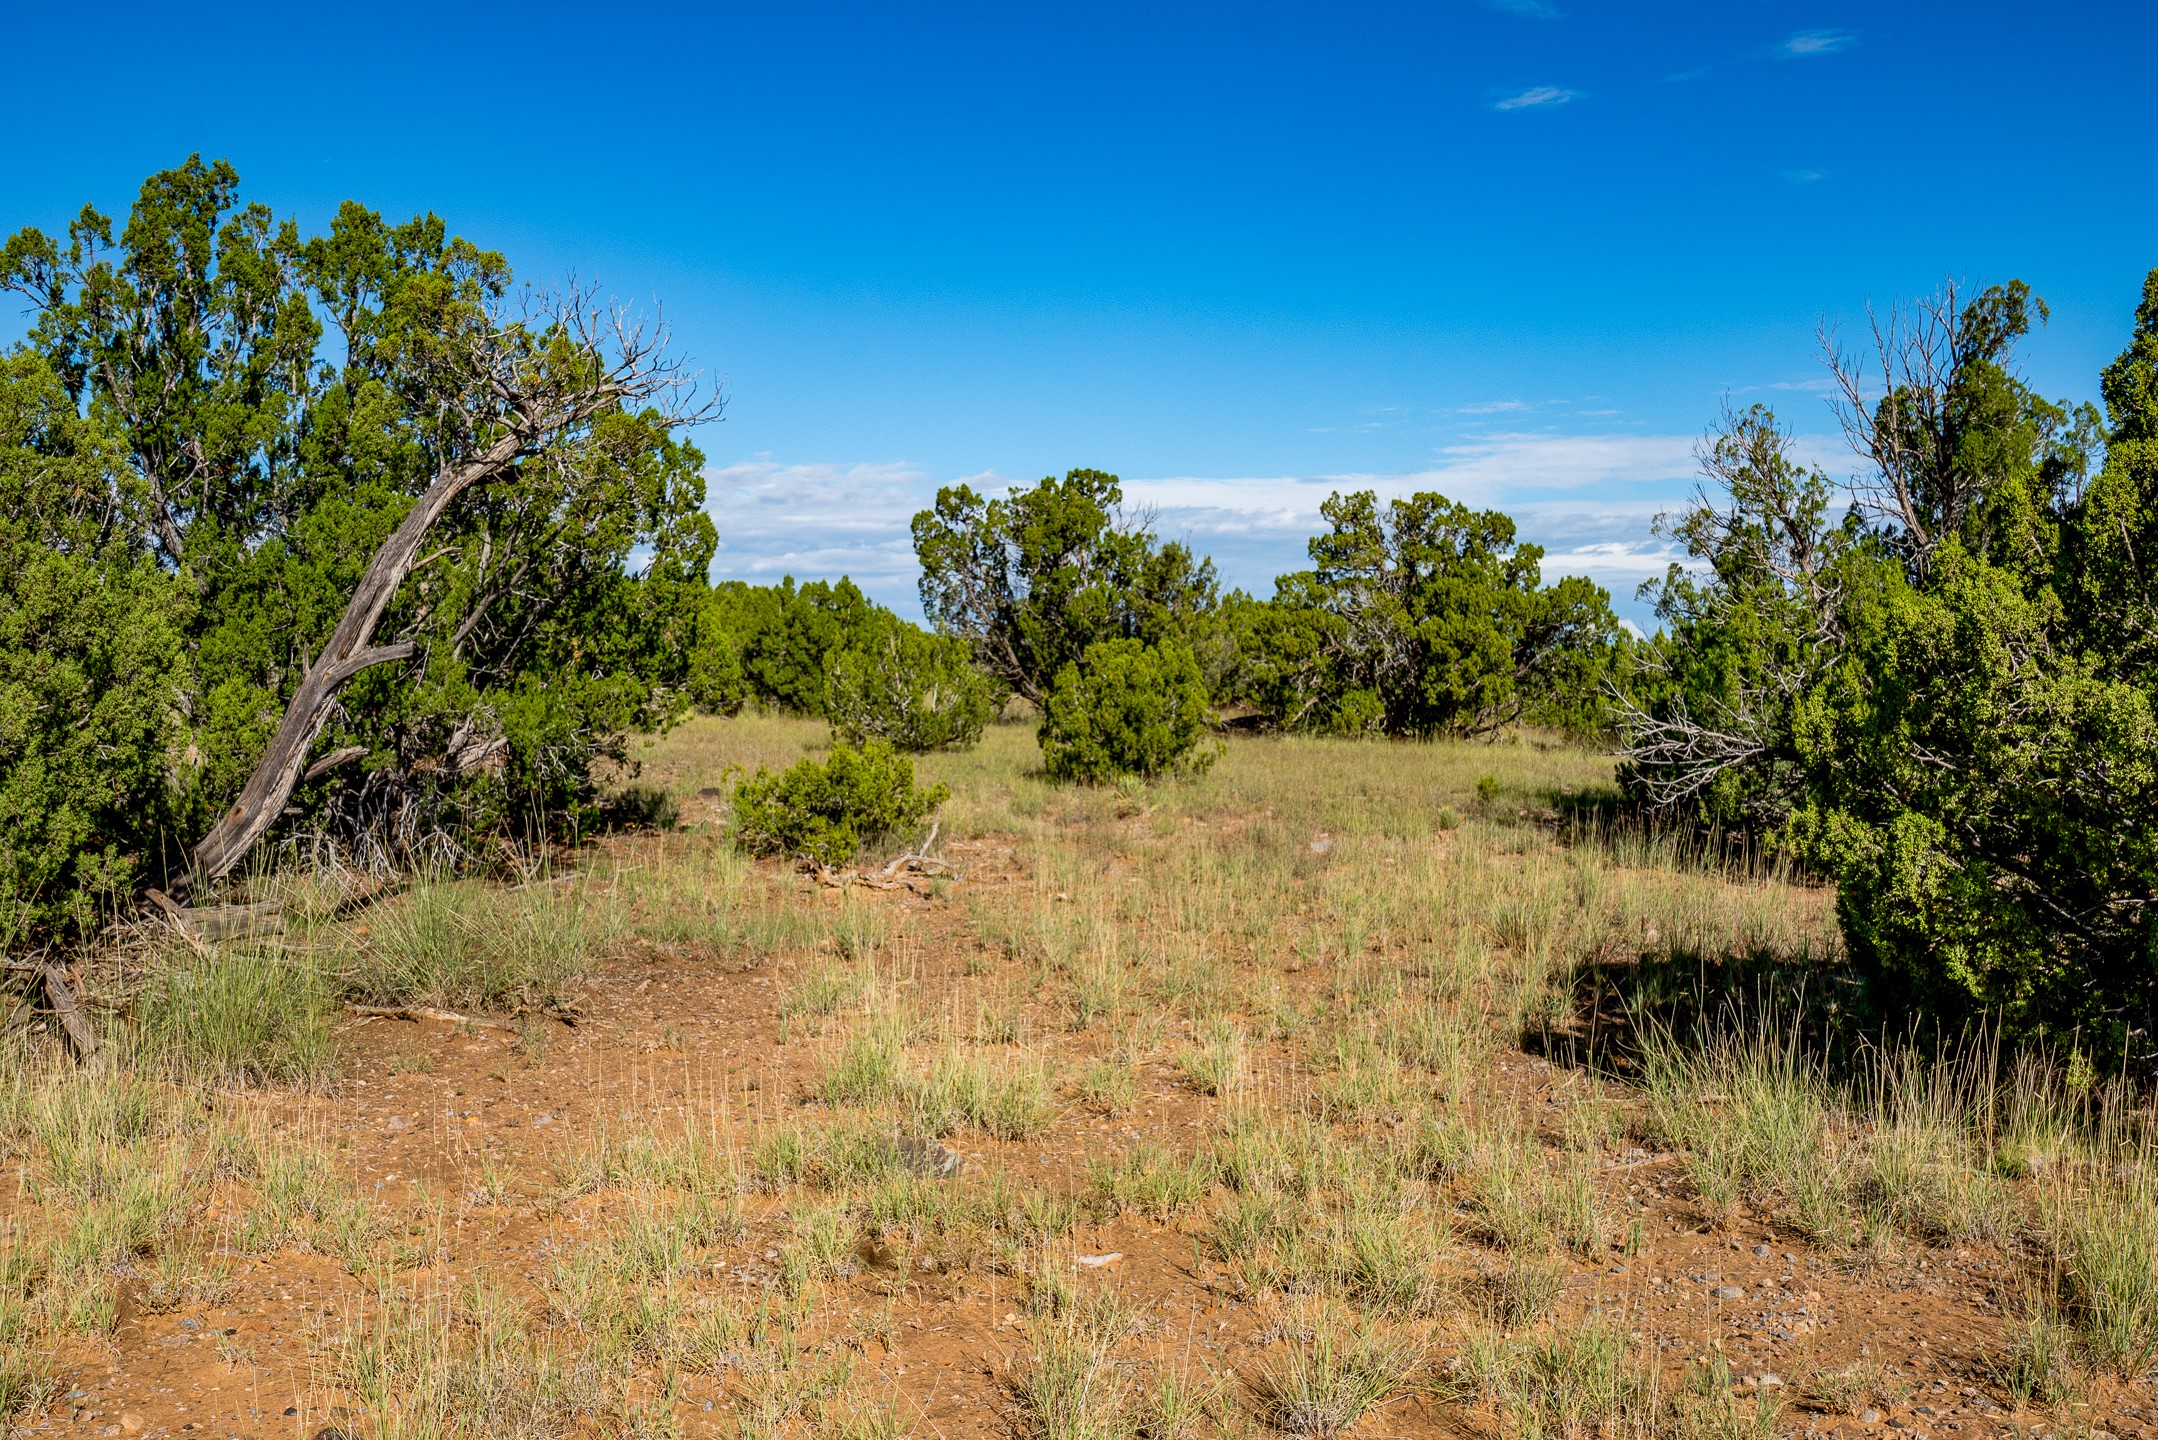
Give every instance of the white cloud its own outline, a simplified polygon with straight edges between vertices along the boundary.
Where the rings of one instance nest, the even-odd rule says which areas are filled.
[[[926,504],[934,488],[920,469],[904,462],[841,464],[783,464],[761,458],[707,469],[707,505],[721,534],[714,575],[770,583],[789,573],[800,579],[851,577],[887,603],[912,591],[916,570],[908,527],[912,515]]]
[[[1476,508],[1500,508],[1516,518],[1523,539],[1546,547],[1545,575],[1586,574],[1605,587],[1622,608],[1632,606],[1635,588],[1682,557],[1652,531],[1657,514],[1684,504],[1696,487],[1695,436],[1690,435],[1499,433],[1464,439],[1439,450],[1432,465],[1411,472],[1126,478],[1126,502],[1153,512],[1156,530],[1215,557],[1226,583],[1270,595],[1274,577],[1307,566],[1306,541],[1321,527],[1320,506],[1332,493],[1369,489],[1385,500],[1432,489]],[[918,613],[909,522],[943,484],[964,479],[985,493],[1002,494],[1011,481],[991,474],[938,480],[910,463],[788,464],[761,457],[707,470],[709,505],[722,537],[714,575],[770,583],[791,572],[800,579],[852,576],[871,596],[911,616]],[[1795,436],[1797,459],[1837,472],[1849,462],[1840,436]]]
[[[1826,178],[1826,172],[1815,169],[1787,170],[1781,172],[1781,176],[1788,184],[1801,185],[1816,183]]]
[[[1846,31],[1834,30],[1812,30],[1793,33],[1781,42],[1778,48],[1779,55],[1786,59],[1811,58],[1836,53],[1856,43],[1856,36]]]
[[[1730,393],[1735,395],[1771,391],[1826,394],[1836,389],[1836,383],[1832,376],[1822,375],[1802,379],[1759,383],[1732,388]]]
[[[1494,110],[1505,111],[1563,105],[1581,97],[1581,92],[1567,88],[1552,86],[1537,86],[1498,100],[1493,105]]]

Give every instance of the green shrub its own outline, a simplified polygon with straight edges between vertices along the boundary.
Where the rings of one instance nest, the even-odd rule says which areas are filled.
[[[140,879],[169,815],[168,752],[182,733],[175,700],[187,675],[182,633],[196,605],[186,585],[131,547],[143,528],[146,498],[108,434],[77,415],[59,375],[32,355],[0,356],[0,946],[25,949],[77,940],[94,931]]]
[[[2158,544],[2158,270],[2148,276],[2128,346],[2098,377],[2106,409],[2046,400],[2021,378],[2016,346],[2047,314],[2023,282],[1922,302],[1918,329],[1879,340],[1880,377],[1861,386],[1852,359],[1837,359],[1838,388],[1880,395],[1843,413],[1864,472],[1854,487],[1800,464],[1794,439],[1764,407],[1729,416],[1701,455],[1710,490],[1666,527],[1697,563],[1673,567],[1656,600],[1664,632],[1641,651],[1625,718],[1620,784],[1668,818],[1766,839],[1833,883],[1842,938],[1875,1003],[1924,1024],[1981,1023],[2017,1039],[2051,1036],[2143,1070],[2158,1058],[2158,980],[2150,899],[2158,879],[2158,593],[2148,563]]]
[[[826,761],[806,758],[779,775],[762,768],[738,785],[733,799],[737,842],[754,854],[796,856],[830,866],[847,864],[862,846],[917,825],[950,795],[949,788],[941,783],[925,790],[916,783],[912,761],[897,752],[889,741],[872,738],[859,749],[836,743]]]
[[[826,710],[826,656],[835,649],[862,645],[882,621],[897,619],[871,601],[845,576],[836,582],[814,581],[799,585],[789,575],[777,586],[753,586],[737,580],[715,584],[704,600],[691,670],[695,702],[712,713],[736,713],[747,698],[780,710],[815,715]]]
[[[870,627],[869,633],[831,651],[825,659],[825,711],[836,735],[852,745],[879,738],[906,752],[973,745],[1003,705],[1005,688],[973,665],[970,644],[961,638],[934,635],[889,615]]]
[[[0,285],[26,301],[22,341],[0,366],[0,928],[31,931],[17,945],[68,944],[142,882],[157,884],[232,804],[377,552],[445,466],[539,400],[537,387],[585,386],[614,359],[546,319],[497,313],[513,279],[505,259],[454,237],[431,215],[400,225],[349,202],[315,235],[241,200],[236,172],[198,157],[148,177],[121,223],[86,208],[60,237],[30,227],[0,238]],[[582,827],[604,762],[624,759],[628,733],[668,723],[686,701],[688,652],[717,535],[703,510],[702,459],[657,407],[621,394],[591,405],[434,520],[419,573],[384,601],[369,634],[417,653],[358,673],[319,730],[316,755],[351,755],[292,790],[286,828],[366,850],[485,845],[502,826]],[[441,417],[473,404],[492,407],[451,435]],[[475,362],[503,382],[485,393],[467,385]]]
[[[1046,769],[1055,777],[1097,783],[1125,774],[1152,776],[1175,770],[1200,771],[1212,762],[1217,751],[1200,747],[1208,722],[1208,695],[1196,660],[1187,646],[1170,639],[1157,646],[1123,638],[1089,645],[1078,663],[1064,666],[1046,702],[1040,738]]]
[[[1149,530],[1145,516],[1126,513],[1118,477],[1086,468],[1011,490],[1008,500],[986,499],[963,485],[940,489],[934,508],[916,514],[912,527],[924,613],[942,631],[969,641],[981,666],[1031,702],[1043,704],[1066,664],[1081,663],[1090,644],[1122,636],[1157,644],[1173,638],[1198,647],[1226,682],[1237,668],[1235,631],[1222,617],[1214,566],[1178,542],[1162,542]]]

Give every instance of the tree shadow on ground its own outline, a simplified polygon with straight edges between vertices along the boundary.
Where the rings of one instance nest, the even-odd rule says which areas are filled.
[[[1712,951],[1678,946],[1589,956],[1578,962],[1565,1015],[1524,1027],[1522,1049],[1566,1068],[1579,1068],[1631,1083],[1641,1079],[1644,1048],[1651,1043],[1688,1045],[1768,1016],[1806,1051],[1832,1061],[1851,1054],[1880,1032],[1885,1019],[1873,979],[1840,958],[1817,958],[1768,949]]]

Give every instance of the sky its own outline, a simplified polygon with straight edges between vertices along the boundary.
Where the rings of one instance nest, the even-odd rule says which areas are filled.
[[[1304,559],[1321,500],[1337,489],[1428,490],[1513,514],[1556,574],[1591,574],[1630,618],[1651,623],[1634,587],[1674,559],[1651,522],[1692,492],[1695,447],[1724,404],[1772,403],[1807,455],[1840,477],[1854,470],[1826,402],[1819,331],[1855,345],[1874,311],[1956,282],[2029,281],[2053,311],[2023,363],[2045,393],[2095,399],[2097,369],[2123,345],[2144,274],[2157,264],[2158,5],[1814,0],[1431,0],[1403,5],[422,6],[10,7],[0,71],[0,229],[59,228],[86,202],[121,215],[144,175],[197,153],[234,162],[248,195],[317,228],[348,197],[397,219],[430,209],[543,284],[573,277],[666,317],[677,349],[725,396],[724,420],[697,433],[721,541],[716,578],[853,577],[876,598],[918,615],[906,521],[946,483],[994,489],[1082,466],[1114,471],[1160,529],[1215,557],[1225,580],[1262,595]]]

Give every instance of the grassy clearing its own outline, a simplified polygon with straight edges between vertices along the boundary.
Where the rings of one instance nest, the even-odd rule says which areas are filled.
[[[1768,865],[1593,821],[1608,762],[1536,743],[1420,746],[1241,736],[1206,776],[1131,792],[1046,785],[1025,726],[995,725],[977,751],[924,757],[922,779],[954,786],[940,838],[965,879],[928,897],[813,890],[727,845],[727,767],[784,764],[821,744],[821,726],[751,717],[690,723],[646,755],[685,826],[595,849],[523,885],[432,877],[355,912],[328,878],[265,876],[295,899],[285,940],[157,954],[104,1069],[75,1070],[33,1035],[0,1041],[0,1143],[23,1176],[0,1277],[0,1410],[47,1407],[132,1308],[198,1311],[298,1257],[330,1264],[359,1298],[312,1342],[320,1383],[366,1436],[952,1433],[922,1406],[973,1383],[1001,1425],[1060,1440],[1416,1432],[1421,1414],[1500,1434],[1743,1437],[1790,1428],[1780,1395],[1839,1414],[1912,1401],[1911,1380],[1876,1355],[1748,1388],[1707,1330],[1660,1334],[1629,1291],[1668,1233],[1718,1247],[1760,1230],[1807,1254],[1797,1274],[1903,1286],[1972,1252],[1998,1260],[2002,1299],[1975,1384],[2000,1403],[2066,1412],[2158,1359],[2158,1201],[2149,1110],[2118,1087],[1989,1051],[1829,1044],[1811,995],[1840,995],[1831,898]],[[667,990],[678,979],[769,1017],[722,1078],[609,1112],[522,1169],[451,1138],[458,1184],[392,1188],[348,1154],[337,1003],[347,997],[536,1018],[624,965],[652,1021],[589,1041],[603,1078],[653,1052],[706,1065]],[[413,1036],[369,1073],[464,1124],[471,1094],[555,1105],[593,1075],[536,1048],[474,1080],[449,1046]],[[934,1305],[980,1293],[1011,1321],[897,1375]],[[508,1267],[474,1266],[471,1236],[526,1225]]]

